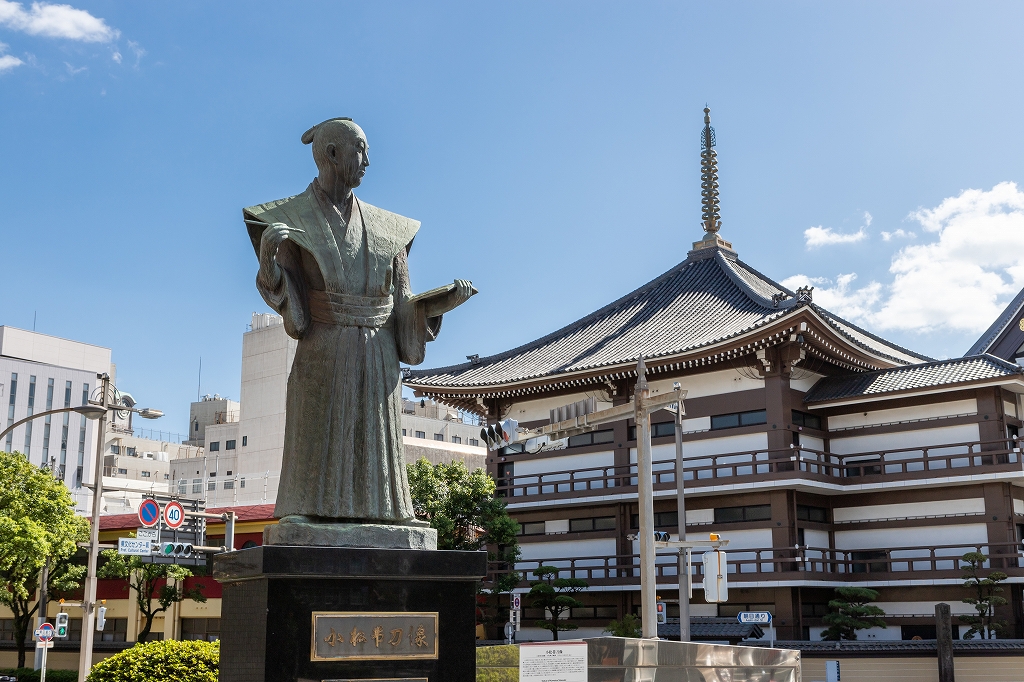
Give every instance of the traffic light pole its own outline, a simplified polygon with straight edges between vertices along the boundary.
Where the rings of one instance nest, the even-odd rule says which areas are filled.
[[[686,542],[686,513],[685,506],[683,446],[682,442],[684,407],[681,401],[677,406],[675,424],[675,439],[677,502],[678,539],[682,542]],[[679,593],[680,625],[680,642],[690,641],[690,596],[689,592],[691,583],[689,552],[680,548],[678,559],[679,564],[677,569]],[[680,385],[676,384],[677,391]]]
[[[92,515],[84,598],[82,604],[83,614],[82,633],[80,649],[79,680],[83,681],[87,679],[92,663],[95,627],[94,620],[97,585],[97,572],[99,548],[99,530],[102,505],[102,481],[105,434],[109,404],[109,393],[110,379],[107,373],[97,375],[101,382],[101,404],[104,410],[98,421],[95,460]]]
[[[48,577],[49,559],[44,562],[41,573],[39,595],[39,605],[37,608],[37,629],[46,621],[48,600]],[[35,652],[34,661],[34,669],[39,670],[45,666],[45,647],[41,650],[37,648]]]

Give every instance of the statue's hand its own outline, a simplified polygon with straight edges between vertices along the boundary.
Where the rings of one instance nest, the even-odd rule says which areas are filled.
[[[453,293],[455,299],[453,308],[469,300],[474,295],[475,291],[470,280],[464,280],[458,279],[454,281],[455,289]]]
[[[260,251],[260,266],[270,281],[276,281],[277,264],[276,258],[280,245],[289,238],[290,227],[283,223],[273,223],[262,232]]]

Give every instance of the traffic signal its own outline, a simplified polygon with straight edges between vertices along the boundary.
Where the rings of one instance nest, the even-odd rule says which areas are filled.
[[[68,636],[68,631],[69,613],[57,613],[55,620],[55,637],[61,639],[66,639]]]
[[[518,421],[511,418],[509,418],[500,423],[489,426],[481,430],[481,437],[485,442],[489,450],[495,450],[505,446],[517,437]]]
[[[706,603],[719,603],[728,601],[728,569],[726,552],[718,550],[704,552],[703,557],[703,583]]]
[[[193,553],[194,550],[193,545],[186,543],[178,543],[168,542],[161,545],[161,554],[166,557],[190,557]]]
[[[665,603],[660,601],[656,603],[657,623],[659,624],[663,624],[667,623],[667,609]]]
[[[107,611],[107,607],[103,606],[98,608],[96,624],[96,631],[103,631],[105,627],[105,616]]]
[[[657,542],[668,542],[670,539],[670,535],[668,532],[656,531],[654,533],[654,540]]]

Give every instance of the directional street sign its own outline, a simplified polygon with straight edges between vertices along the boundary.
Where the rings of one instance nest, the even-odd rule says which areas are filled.
[[[185,516],[184,509],[180,503],[173,499],[165,505],[163,517],[166,524],[169,528],[174,529],[181,527],[185,520]]]
[[[151,554],[152,550],[152,543],[150,540],[134,538],[125,538],[123,537],[118,539],[118,554],[122,555],[137,556],[147,556]]]
[[[143,526],[147,527],[151,527],[157,524],[160,518],[160,508],[157,502],[151,499],[144,499],[139,507],[138,514],[139,519]]]
[[[772,620],[772,616],[770,612],[740,612],[737,617],[739,623],[748,624],[769,625]]]
[[[36,637],[41,641],[47,642],[53,639],[54,635],[54,629],[53,625],[45,621],[35,632]]]

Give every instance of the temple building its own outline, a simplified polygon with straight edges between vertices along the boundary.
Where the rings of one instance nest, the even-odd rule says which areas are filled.
[[[703,237],[680,264],[635,291],[560,330],[507,352],[454,366],[411,371],[404,382],[419,395],[483,416],[490,424],[512,417],[525,429],[546,425],[567,405],[593,411],[630,402],[641,356],[652,394],[668,392],[677,381],[686,392],[682,473],[675,468],[674,415],[664,410],[652,416],[656,530],[679,533],[675,477],[685,481],[688,540],[714,532],[729,540],[730,599],[721,605],[704,603],[699,565],[693,568],[695,586],[691,614],[698,617],[734,617],[739,611],[770,610],[780,639],[818,640],[834,587],[853,585],[875,588],[888,628],[867,630],[860,639],[935,638],[934,605],[942,601],[952,605],[956,638],[967,629],[957,616],[972,614],[958,559],[977,550],[989,557],[985,569],[1008,573],[997,618],[1008,623],[1002,637],[1024,637],[1022,540],[1024,536],[1024,471],[1019,444],[1024,388],[1024,291],[963,358],[935,360],[887,341],[816,305],[810,288],[791,291],[751,268],[721,235],[714,132],[706,109],[702,149]],[[580,637],[598,633],[610,619],[639,611],[638,526],[635,423],[627,419],[569,438],[563,448],[530,453],[520,443],[490,452],[486,462],[521,529],[523,591],[540,565],[560,566],[563,575],[586,579],[585,608],[571,610]],[[658,596],[678,618],[677,557],[667,552],[657,557]],[[527,627],[545,614],[525,605],[524,636],[544,640],[550,634]]]

